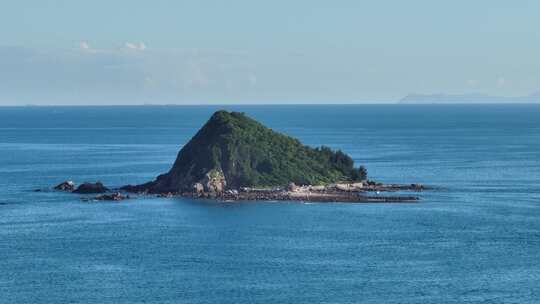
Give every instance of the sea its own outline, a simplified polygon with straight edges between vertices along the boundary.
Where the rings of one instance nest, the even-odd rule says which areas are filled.
[[[397,303],[540,303],[540,105],[333,105],[34,107],[0,107],[0,303],[100,303]],[[436,189],[419,193],[420,202],[407,204],[371,204],[276,202],[221,202],[175,198],[140,198],[119,202],[84,202],[79,195],[51,191],[53,186],[63,181],[101,181],[110,187],[146,182],[169,170],[179,150],[218,109],[241,111],[275,130],[299,138],[305,145],[338,148],[352,156],[357,165],[365,165],[371,179],[386,183],[423,183]]]

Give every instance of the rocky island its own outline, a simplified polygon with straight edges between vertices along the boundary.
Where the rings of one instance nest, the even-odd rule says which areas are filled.
[[[352,158],[341,151],[335,151],[327,147],[313,148],[302,144],[299,140],[272,130],[243,114],[237,112],[217,111],[208,121],[180,151],[172,168],[168,172],[145,184],[124,186],[119,190],[140,194],[154,194],[162,196],[180,196],[229,200],[285,200],[331,202],[412,202],[419,199],[414,196],[368,196],[366,192],[397,191],[409,190],[420,191],[426,188],[421,185],[385,185],[367,180],[367,171],[363,166],[355,167]]]
[[[78,186],[72,181],[66,181],[54,187],[55,190],[85,195],[92,194],[100,194],[95,197],[83,197],[83,201],[120,201],[131,197],[121,192],[135,193],[139,195],[157,195],[163,197],[172,197],[176,196],[234,201],[275,200],[280,201],[353,202],[415,202],[419,197],[408,195],[378,195],[383,192],[411,191],[418,192],[428,189],[420,184],[399,185],[395,184],[383,184],[368,180],[367,171],[364,166],[355,167],[353,159],[340,150],[335,151],[327,147],[313,148],[302,144],[299,140],[272,130],[243,114],[237,112],[217,111],[208,121],[179,152],[175,162],[168,172],[145,184],[124,186],[118,189],[109,189],[100,182],[86,182]]]

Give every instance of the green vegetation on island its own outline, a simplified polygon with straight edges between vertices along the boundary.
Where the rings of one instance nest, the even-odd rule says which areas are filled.
[[[302,144],[299,140],[272,130],[266,127],[242,113],[222,111],[217,111],[187,144],[181,149],[173,166],[169,172],[158,177],[155,181],[139,186],[129,186],[125,188],[132,191],[147,191],[151,193],[177,192],[190,191],[197,186],[206,188],[215,187],[213,190],[238,189],[242,187],[274,187],[285,186],[290,183],[312,185],[320,185],[344,181],[352,182],[367,180],[367,170],[363,167],[355,168],[352,158],[341,151],[334,151],[327,147],[313,148]]]

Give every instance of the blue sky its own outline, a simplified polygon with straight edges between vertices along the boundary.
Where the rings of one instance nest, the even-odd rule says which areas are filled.
[[[237,103],[337,103],[392,102],[409,93],[482,93],[496,95],[525,95],[540,90],[540,1],[459,0],[449,1],[384,1],[309,1],[305,0],[287,1],[134,1],[91,1],[1,0],[0,5],[0,105],[17,104],[46,104]]]

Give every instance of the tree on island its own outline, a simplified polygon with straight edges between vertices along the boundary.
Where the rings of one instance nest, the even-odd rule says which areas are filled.
[[[364,166],[360,166],[359,168],[353,171],[352,176],[353,181],[366,181],[367,179],[367,170]]]

